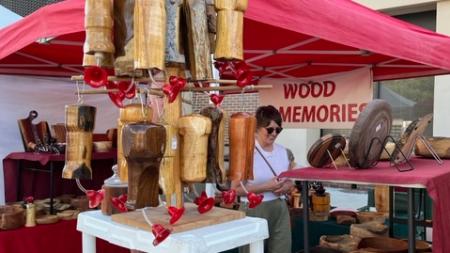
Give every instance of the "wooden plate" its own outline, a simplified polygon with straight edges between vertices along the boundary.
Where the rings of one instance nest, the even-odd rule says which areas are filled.
[[[382,252],[389,253],[407,253],[408,251],[408,243],[402,240],[386,237],[370,237],[368,238],[363,238],[359,244],[358,248],[372,248],[381,250]]]
[[[328,134],[323,136],[314,143],[310,148],[307,155],[307,159],[310,165],[314,167],[320,168],[328,165],[332,163],[332,161],[327,151],[329,151],[331,155],[334,160],[341,154],[341,148],[343,151],[346,145],[346,141],[344,137],[340,135],[334,134]]]
[[[433,118],[433,114],[429,114],[418,120],[414,121],[410,124],[402,135],[400,139],[399,144],[401,150],[405,157],[400,153],[398,149],[395,149],[392,156],[394,158],[393,162],[397,164],[407,161],[404,158],[408,159],[412,156],[414,146],[418,137],[423,134],[426,129],[431,122],[432,118]]]
[[[350,135],[349,148],[350,164],[356,168],[369,168],[374,166],[378,161],[385,144],[386,138],[390,133],[392,122],[391,107],[385,100],[376,99],[367,104],[366,108],[362,111],[357,119]],[[380,141],[371,141],[375,138],[379,139]]]

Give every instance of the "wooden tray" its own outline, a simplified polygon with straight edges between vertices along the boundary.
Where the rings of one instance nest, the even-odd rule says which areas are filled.
[[[167,228],[172,229],[174,233],[180,232],[203,227],[222,223],[243,218],[245,217],[245,212],[215,207],[210,211],[203,214],[198,213],[196,204],[190,203],[184,203],[185,211],[182,217],[174,225],[170,225],[169,222],[170,217],[167,211],[166,207],[161,207],[147,208],[146,210],[147,216],[153,224],[157,223],[162,225]],[[136,211],[112,215],[112,220],[118,223],[139,228],[144,230],[151,231],[151,227],[145,220],[141,210]]]

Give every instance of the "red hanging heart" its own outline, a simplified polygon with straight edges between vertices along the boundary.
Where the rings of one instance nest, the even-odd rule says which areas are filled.
[[[113,205],[118,211],[123,212],[127,212],[128,210],[126,206],[126,202],[127,197],[122,195],[118,196],[120,197],[113,197],[111,200],[111,201]],[[123,201],[124,199],[125,201]]]
[[[170,235],[171,231],[171,230],[166,228],[159,224],[156,224],[152,225],[152,232],[155,237],[155,238],[153,241],[153,245],[156,246],[163,241]]]
[[[202,191],[200,195],[201,196],[199,196],[194,199],[194,203],[197,205],[199,205],[205,200],[208,198],[206,192],[204,191]]]
[[[102,189],[97,191],[93,190],[87,190],[85,193],[88,199],[89,203],[89,208],[95,208],[100,205],[100,204],[104,197],[104,190]]]
[[[252,192],[248,192],[247,197],[247,198],[249,202],[249,208],[253,208],[259,205],[262,201],[264,197],[264,195],[262,194],[256,194]]]
[[[120,91],[114,91],[108,92],[108,95],[113,103],[117,106],[121,108],[124,108],[123,101],[125,98],[125,93],[124,93],[119,90]],[[108,81],[106,85],[107,89],[119,89],[118,84],[114,83],[115,82]]]
[[[223,191],[222,194],[222,198],[225,204],[229,204],[234,203],[236,196],[237,195],[235,190],[233,189],[231,189],[227,191]]]
[[[94,88],[98,88],[105,85],[108,81],[108,74],[106,70],[102,68],[97,66],[92,66],[94,67],[89,67],[85,68],[84,73],[84,81],[89,85]]]
[[[119,81],[117,85],[120,92],[124,93],[125,97],[129,99],[132,99],[136,94],[136,86],[135,84],[130,82],[131,81]]]
[[[171,217],[169,222],[170,222],[171,225],[177,222],[182,216],[185,210],[185,208],[184,207],[178,208],[171,206],[168,208],[168,212]]]
[[[215,203],[214,198],[211,197],[206,199],[198,205],[197,209],[200,214],[201,214],[205,213],[209,211],[213,208]]]
[[[33,196],[29,196],[25,198],[24,201],[26,204],[29,204],[34,202],[34,197]]]
[[[121,194],[118,198],[119,200],[125,203],[127,202],[127,194]]]
[[[224,96],[222,95],[215,94],[211,94],[210,96],[210,100],[213,102],[216,107],[220,106],[224,98]]]

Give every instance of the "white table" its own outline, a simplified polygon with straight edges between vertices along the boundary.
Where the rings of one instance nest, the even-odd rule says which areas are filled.
[[[114,244],[130,249],[134,249],[151,253],[165,253],[169,252],[186,253],[208,253],[219,252],[235,248],[244,245],[250,244],[250,253],[264,253],[264,239],[268,238],[268,228],[266,219],[249,217],[224,223],[172,234],[164,241],[155,247],[152,244],[154,237],[152,233],[147,231],[113,222],[109,216],[105,216],[99,211],[89,211],[78,214],[77,228],[82,234],[82,249],[83,253],[96,253],[96,247],[95,239],[100,238]]]

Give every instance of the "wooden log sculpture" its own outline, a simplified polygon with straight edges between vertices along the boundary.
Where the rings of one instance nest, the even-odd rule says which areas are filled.
[[[182,31],[181,22],[181,12],[182,8],[183,0],[166,0],[166,5],[167,23],[166,25],[167,29],[166,36],[166,40],[165,59],[167,64],[185,64],[185,59],[182,48],[182,42],[181,29]]]
[[[386,141],[386,138],[389,134],[391,129],[392,123],[391,107],[385,100],[375,99],[368,104],[358,117],[354,125],[350,136],[349,147],[350,164],[355,168],[369,168],[374,166],[378,161]]]
[[[143,122],[141,121],[151,122],[152,116],[153,116],[153,112],[152,108],[148,107],[143,107],[139,104],[131,104],[119,109],[119,114],[117,136],[118,140],[117,141],[117,163],[119,171],[119,175],[122,182],[128,182],[128,169],[127,162],[123,154],[122,131],[124,125],[132,123]],[[141,111],[144,110],[144,112]]]
[[[125,17],[126,8],[126,4],[127,0],[114,0],[113,3],[113,11],[114,33],[114,41],[115,53],[115,57],[122,56],[126,53],[125,52],[124,48],[126,44],[127,38],[127,27]]]
[[[197,114],[190,115],[181,117],[178,122],[179,132],[181,139],[181,161],[180,165],[181,169],[181,178],[184,183],[192,183],[203,182],[206,178],[206,172],[208,144],[208,137],[211,132],[211,120],[204,116]]]
[[[66,105],[65,109],[66,127],[66,148],[65,157],[66,161],[62,173],[62,177],[68,179],[92,179],[92,172],[91,163],[93,144],[93,133],[95,122],[96,107],[85,105]]]
[[[96,61],[98,66],[104,59],[109,58],[108,54],[113,55],[115,51],[113,41],[113,1],[109,0],[86,0],[85,5],[85,24],[86,36],[84,46],[84,53],[92,55],[95,55]]]
[[[387,216],[389,212],[389,202],[390,198],[389,193],[389,186],[385,185],[375,185],[374,189],[375,203],[376,211],[379,213],[384,214],[384,216]]]
[[[229,123],[230,160],[229,175],[230,180],[244,180],[253,179],[253,155],[255,142],[254,140],[254,136],[256,128],[256,119],[254,116],[247,113],[236,113],[231,116]]]
[[[159,169],[161,160],[165,151],[166,137],[166,132],[163,126],[155,124],[142,122],[143,123],[134,123],[125,125],[122,130],[123,152],[128,164],[128,172],[129,176],[128,185],[128,204],[136,209],[148,206],[157,206],[159,203],[158,199],[159,191]]]
[[[207,79],[212,78],[212,73],[210,51],[209,37],[207,25],[206,8],[206,4],[205,0],[186,0],[185,5],[186,19],[188,35],[187,37],[188,43],[188,63],[191,74],[194,79]]]
[[[206,10],[207,20],[207,24],[209,36],[210,49],[211,54],[213,54],[216,46],[215,39],[216,41],[217,25],[217,15],[214,4],[214,0],[207,0],[206,3],[207,3]]]
[[[428,142],[430,143],[432,148],[436,151],[437,155],[441,158],[446,158],[446,159],[450,158],[450,138],[446,137],[430,137],[432,138],[427,138]],[[422,141],[422,140],[417,139],[415,145],[415,153],[416,155],[425,157],[429,158],[433,158],[432,154],[431,154]]]
[[[29,112],[28,118],[20,119],[18,120],[18,124],[21,135],[22,140],[25,151],[30,152],[34,151],[37,145],[47,144],[51,136],[47,121],[42,121],[36,124],[33,124],[33,120],[38,117],[37,111],[33,110]]]
[[[174,173],[175,157],[176,156],[179,143],[179,139],[176,127],[164,123],[164,127],[166,131],[167,136],[166,141],[166,147],[165,152],[163,158],[161,162],[160,171],[160,176],[159,183],[162,189],[166,196],[166,201],[169,207],[171,204],[172,194],[175,193],[176,183],[176,173]]]
[[[228,187],[223,184],[223,179],[225,174],[224,167],[221,167],[220,161],[223,161],[224,137],[223,138],[224,132],[219,130],[223,126],[224,116],[223,112],[219,108],[213,107],[206,107],[201,110],[200,114],[207,117],[211,120],[212,124],[211,133],[208,139],[208,150],[207,173],[207,177],[206,182],[215,183],[219,191],[223,191],[228,190]]]
[[[135,0],[134,19],[134,69],[160,70],[164,70],[165,62],[165,52],[166,30],[166,17],[165,0]]]
[[[215,6],[217,13],[217,32],[215,54],[215,59],[239,60],[243,60],[243,23],[244,13],[247,8],[248,0],[215,0]]]

